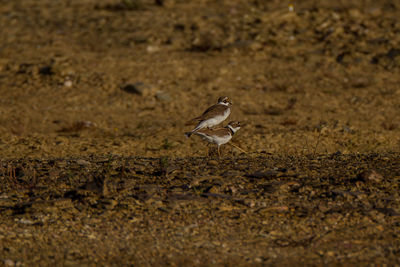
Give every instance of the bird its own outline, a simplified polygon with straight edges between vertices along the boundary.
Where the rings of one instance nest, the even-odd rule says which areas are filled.
[[[228,118],[231,112],[231,107],[232,103],[228,97],[224,96],[218,98],[218,103],[210,107],[204,111],[202,115],[195,118],[187,122],[185,125],[189,125],[197,123],[197,126],[190,132],[193,133],[204,128],[210,128],[219,124]],[[187,137],[190,137],[191,134],[187,134]]]
[[[208,142],[216,144],[219,157],[221,156],[220,153],[220,146],[229,142],[232,138],[235,133],[244,125],[239,122],[235,121],[231,121],[233,122],[229,122],[227,126],[219,128],[210,129],[206,128],[201,129],[194,132],[188,132],[184,134],[189,135],[194,134],[201,137]]]

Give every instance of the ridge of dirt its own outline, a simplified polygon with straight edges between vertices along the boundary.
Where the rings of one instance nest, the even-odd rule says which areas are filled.
[[[298,264],[304,265],[341,264],[398,264],[400,210],[399,200],[400,168],[400,154],[356,154],[348,155],[332,154],[303,157],[283,157],[268,155],[251,158],[225,158],[218,160],[207,158],[151,158],[133,157],[127,158],[116,156],[62,159],[1,161],[1,167],[0,222],[1,227],[0,258],[24,265],[130,265],[258,265],[271,264],[275,265]]]

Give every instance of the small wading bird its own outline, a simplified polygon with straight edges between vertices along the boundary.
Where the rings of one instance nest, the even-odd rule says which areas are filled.
[[[186,136],[189,137],[193,134],[197,135],[201,137],[208,142],[216,144],[219,157],[220,157],[220,146],[229,142],[233,136],[241,127],[242,126],[240,122],[230,122],[226,127],[211,129],[204,128],[197,131],[193,131],[185,133]],[[234,146],[238,148],[240,147]]]
[[[201,129],[206,128],[210,128],[219,124],[228,118],[231,112],[231,107],[232,103],[228,97],[225,96],[218,99],[218,103],[210,107],[200,116],[189,121],[184,125],[189,125],[197,123],[197,125],[191,132],[193,133]],[[188,137],[191,135],[187,135]]]

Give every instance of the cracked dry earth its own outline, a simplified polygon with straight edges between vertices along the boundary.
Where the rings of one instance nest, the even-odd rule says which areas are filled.
[[[27,266],[124,265],[218,266],[271,265],[392,265],[399,264],[400,240],[400,205],[399,201],[400,169],[399,154],[342,155],[338,154],[298,157],[282,157],[264,154],[254,158],[242,157],[217,159],[203,158],[180,158],[100,157],[65,159],[3,161],[0,166],[3,174],[0,198],[1,258],[14,264]]]

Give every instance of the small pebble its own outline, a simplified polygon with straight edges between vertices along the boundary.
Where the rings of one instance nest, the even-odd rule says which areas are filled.
[[[154,53],[160,51],[160,48],[157,46],[148,46],[146,49],[148,53]]]
[[[162,91],[158,91],[156,94],[156,98],[161,101],[168,102],[170,102],[172,99],[169,93]]]
[[[363,181],[381,182],[384,179],[383,176],[374,170],[366,170],[368,171],[363,171],[363,172],[359,174],[358,178]]]
[[[208,165],[213,166],[217,166],[218,164],[219,163],[215,160],[210,160],[209,162],[208,160]]]
[[[73,83],[71,82],[73,81],[67,80],[64,82],[64,86],[67,87],[72,87]]]
[[[10,260],[11,259],[8,259],[4,260],[4,266],[11,267],[11,266],[15,266],[15,265],[14,261]]]
[[[141,82],[136,82],[134,83],[129,83],[122,87],[120,88],[124,91],[131,94],[134,94],[142,96],[147,94],[150,90],[151,91],[152,86],[150,85],[145,84]]]

